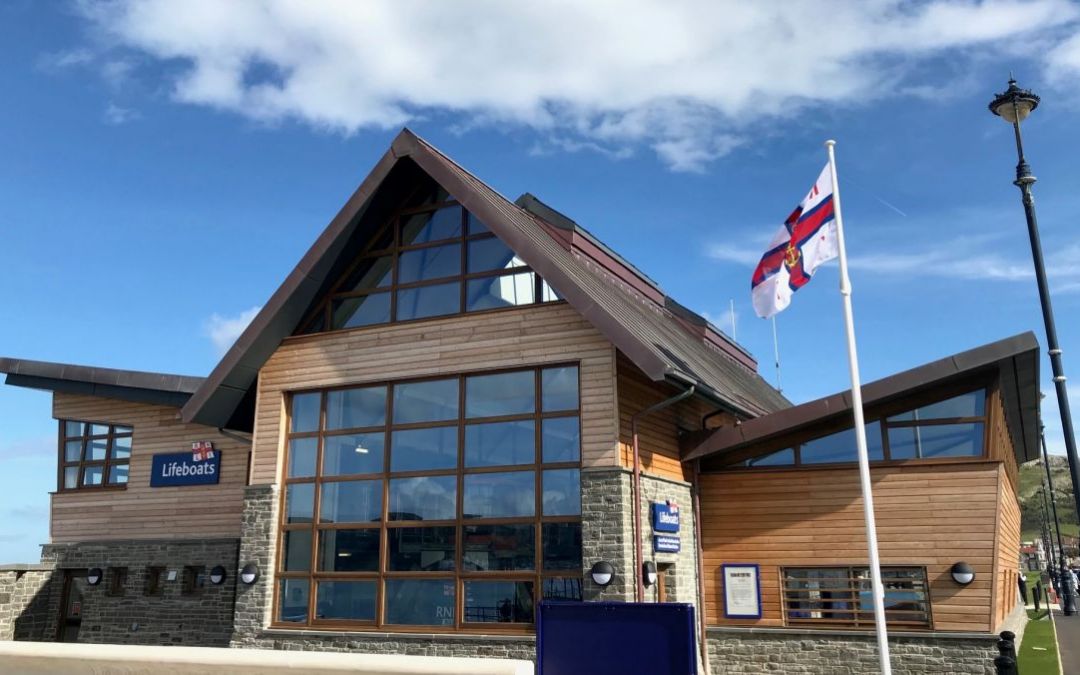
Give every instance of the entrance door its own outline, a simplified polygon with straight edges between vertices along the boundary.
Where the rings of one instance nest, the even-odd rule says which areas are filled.
[[[61,617],[58,634],[58,641],[65,642],[76,642],[81,624],[83,609],[83,595],[87,585],[86,570],[65,570],[65,576]]]

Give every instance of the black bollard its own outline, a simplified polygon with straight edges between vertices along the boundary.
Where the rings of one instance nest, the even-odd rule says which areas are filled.
[[[1017,659],[1017,654],[1015,646],[1015,634],[1011,631],[1002,631],[999,635],[1000,639],[998,645],[1002,655],[1010,657],[1015,662]]]
[[[1037,613],[1041,610],[1040,609],[1041,583],[1037,582],[1032,589],[1032,598],[1035,609]]]
[[[994,659],[995,671],[997,675],[1019,675],[1016,662],[1015,660],[1007,656],[999,656]]]

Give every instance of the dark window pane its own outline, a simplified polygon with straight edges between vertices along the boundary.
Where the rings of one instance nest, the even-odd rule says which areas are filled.
[[[318,568],[322,571],[369,571],[374,572],[379,570],[380,538],[380,529],[370,529],[350,530],[344,529],[328,529],[319,531],[319,559]]]
[[[567,516],[580,515],[581,509],[580,477],[578,469],[543,470],[542,480],[543,516]]]
[[[108,443],[108,439],[104,438],[100,439],[92,439],[87,441],[86,460],[104,460],[106,457]]]
[[[549,302],[558,301],[563,299],[561,295],[543,279],[541,279],[541,294],[538,300],[540,302]]]
[[[464,586],[464,621],[482,623],[531,623],[533,619],[533,582],[515,581],[465,581]]]
[[[316,471],[316,462],[318,439],[313,437],[296,439],[289,442],[287,477],[291,478],[315,476]]]
[[[85,435],[85,425],[83,422],[73,421],[65,421],[64,426],[66,437],[76,437]]]
[[[576,461],[580,460],[580,432],[579,417],[573,417],[544,419],[542,423],[542,458],[544,463]]]
[[[490,231],[484,223],[474,216],[471,212],[467,212],[468,230],[468,234],[471,235],[485,233]]]
[[[458,461],[458,426],[451,426],[399,431],[393,432],[391,443],[391,471],[413,471],[447,469],[456,468]]]
[[[338,429],[378,426],[385,424],[386,398],[386,387],[367,387],[327,392],[326,430]]]
[[[309,589],[310,582],[306,579],[279,579],[279,621],[286,622],[306,623],[308,615]]]
[[[526,517],[535,515],[535,473],[531,471],[521,472],[471,474],[464,476],[463,518],[479,518]]]
[[[369,290],[389,286],[392,281],[392,272],[393,260],[392,256],[382,256],[362,259],[355,270],[346,278],[336,292],[345,293]]]
[[[535,570],[535,526],[530,523],[520,525],[466,525],[463,529],[463,567],[465,571],[522,570]]]
[[[890,458],[895,459],[950,457],[974,457],[983,455],[983,423],[969,423],[963,424],[934,425],[911,427],[889,427]]]
[[[381,520],[382,508],[382,480],[365,480],[363,481],[346,481],[322,483],[320,508],[320,523],[377,522]]]
[[[374,621],[376,611],[377,581],[320,581],[317,586],[315,618],[320,619],[363,621]]]
[[[578,369],[575,365],[565,367],[543,369],[541,377],[542,397],[542,411],[547,412],[569,410],[577,410],[579,402]]]
[[[388,550],[387,566],[390,571],[454,571],[455,549],[455,527],[404,527],[404,528],[387,528]]]
[[[746,465],[754,467],[763,466],[785,466],[794,464],[794,449],[788,449],[780,450],[761,457],[754,458],[747,460]]]
[[[452,200],[453,199],[446,190],[436,183],[432,181],[427,181],[425,185],[420,186],[408,200],[401,204],[400,209],[410,209],[433,205]]]
[[[383,468],[385,432],[338,436],[326,436],[324,440],[323,461],[323,475],[330,476],[381,472]]]
[[[566,577],[564,578],[547,578],[543,579],[543,599],[548,600],[561,600],[580,601],[583,599],[582,590],[582,580],[578,577]]]
[[[401,290],[397,291],[397,299],[396,320],[401,321],[452,314],[460,312],[460,282],[455,282]]]
[[[65,462],[71,462],[80,461],[82,452],[83,440],[65,441]]]
[[[101,485],[103,480],[103,466],[89,466],[85,467],[83,475],[83,486],[97,485]]]
[[[979,417],[984,415],[985,403],[985,390],[981,389],[925,406],[913,411],[909,411],[889,417],[889,421],[913,421],[965,417]]]
[[[510,422],[481,424],[473,424],[465,426],[465,467],[475,467],[526,464],[535,464],[535,423],[531,420]]]
[[[310,571],[311,567],[312,539],[312,531],[306,528],[299,530],[286,530],[283,534],[283,552],[282,571]]]
[[[385,583],[385,620],[386,624],[411,625],[454,625],[454,609],[456,602],[455,583],[453,579],[414,580],[388,579]]]
[[[418,244],[457,237],[461,235],[462,219],[462,210],[460,206],[451,206],[432,212],[414,214],[405,218],[402,227],[402,245]]]
[[[533,371],[518,371],[498,374],[473,376],[466,378],[466,417],[470,418],[533,413],[535,409],[535,375]]]
[[[542,528],[542,545],[543,571],[570,570],[576,573],[580,573],[582,569],[582,548],[581,523],[543,523]]]
[[[64,468],[64,489],[73,489],[78,487],[79,466],[73,466]]]
[[[458,419],[459,384],[457,378],[399,384],[394,386],[393,407],[393,418],[395,423],[432,422]]]
[[[326,330],[326,317],[325,308],[320,308],[317,312],[299,332],[302,335],[307,335],[322,332]]]
[[[306,432],[318,430],[319,425],[321,393],[305,393],[303,394],[295,394],[292,401],[291,422],[291,432]]]
[[[129,459],[131,454],[132,440],[131,436],[113,437],[111,452],[111,459]]]
[[[452,476],[428,476],[424,477],[392,479],[390,483],[390,500],[388,520],[448,520],[456,518],[456,495],[457,477]]]
[[[358,327],[386,323],[390,322],[390,292],[379,292],[366,295],[336,299],[332,303],[331,330]]]
[[[108,484],[125,484],[128,482],[129,472],[129,466],[126,462],[122,464],[112,464],[109,469]]]
[[[398,284],[404,284],[461,275],[461,245],[455,244],[442,246],[432,247],[403,252],[399,254],[398,273]]]
[[[535,303],[535,292],[534,273],[529,272],[468,280],[466,291],[466,311],[476,311],[526,305]]]
[[[312,523],[314,504],[314,483],[297,483],[287,485],[285,503],[286,523]]]
[[[527,264],[496,237],[476,240],[468,242],[467,259],[467,272],[471,273],[522,267]]]
[[[847,429],[822,438],[815,439],[802,444],[800,448],[800,461],[804,464],[858,462],[855,433],[854,429]],[[875,421],[866,425],[866,432],[868,456],[871,461],[880,461],[884,459],[881,430],[879,421]]]

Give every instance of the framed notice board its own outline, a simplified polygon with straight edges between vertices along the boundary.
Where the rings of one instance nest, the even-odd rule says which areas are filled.
[[[722,564],[722,569],[724,600],[724,617],[739,619],[760,619],[762,615],[761,604],[759,564]]]

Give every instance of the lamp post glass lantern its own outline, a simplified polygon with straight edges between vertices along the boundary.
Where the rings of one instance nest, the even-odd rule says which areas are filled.
[[[1025,158],[1020,125],[1039,105],[1041,98],[1029,90],[1021,89],[1011,76],[1006,91],[996,96],[989,105],[990,111],[1012,125],[1016,143],[1018,159],[1014,184],[1020,189],[1027,223],[1029,237],[1044,323],[1048,349],[1073,488],[1073,494],[1078,514],[1080,512],[1080,470],[1062,360],[1062,351],[1059,345],[1047,280],[1032,191],[1032,186],[1037,180]],[[1074,589],[1070,575],[1065,575],[1062,585],[1065,615],[1075,613]]]

